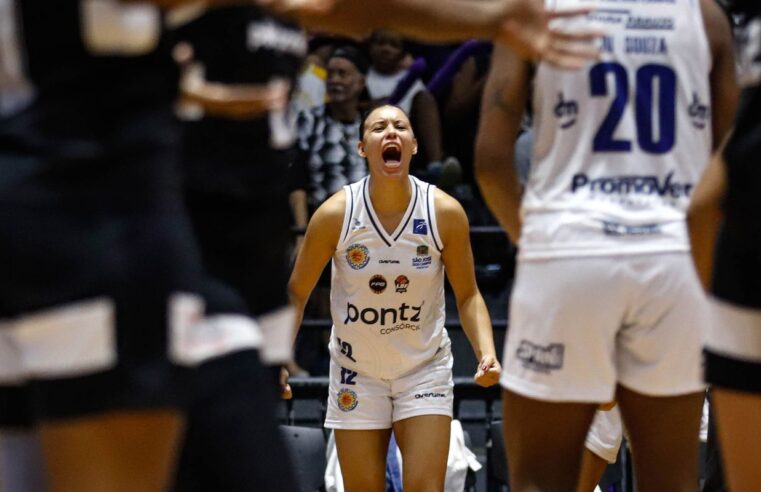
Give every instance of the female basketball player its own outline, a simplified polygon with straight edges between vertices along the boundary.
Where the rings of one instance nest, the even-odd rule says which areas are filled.
[[[410,162],[418,147],[406,113],[394,106],[382,106],[370,112],[362,122],[358,153],[368,160],[369,176],[345,188],[328,199],[312,217],[288,287],[293,301],[300,314],[327,261],[332,258],[331,310],[334,325],[329,348],[331,353],[330,386],[326,427],[335,429],[336,444],[346,491],[385,491],[385,459],[392,428],[403,456],[404,490],[443,490],[452,413],[452,360],[450,342],[444,326],[444,268],[456,296],[461,322],[479,362],[474,381],[483,386],[495,385],[500,374],[488,311],[476,285],[467,218],[460,204],[442,191],[409,175]]]

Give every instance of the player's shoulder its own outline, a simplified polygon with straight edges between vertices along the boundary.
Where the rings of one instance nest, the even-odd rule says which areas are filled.
[[[441,211],[447,213],[457,213],[460,211],[464,212],[462,205],[453,197],[444,191],[437,187],[433,188],[434,197],[434,201],[437,211]]]
[[[340,231],[344,218],[347,200],[347,196],[345,190],[341,189],[330,197],[317,208],[310,222],[322,229],[326,228],[330,230]]]
[[[714,55],[725,47],[731,45],[732,39],[730,19],[726,13],[715,0],[700,0],[700,5],[705,31],[708,38],[711,49]]]
[[[459,229],[468,229],[468,219],[465,211],[459,201],[439,188],[434,188],[434,199],[436,220],[441,236],[446,236],[448,231]]]

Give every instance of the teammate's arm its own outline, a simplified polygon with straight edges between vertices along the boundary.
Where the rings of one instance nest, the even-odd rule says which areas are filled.
[[[587,42],[601,35],[597,30],[583,29],[571,33],[549,28],[550,21],[554,18],[575,16],[590,10],[585,8],[560,12],[549,12],[544,9],[542,3],[535,0],[392,0],[378,1],[336,0],[333,8],[328,11],[297,12],[297,17],[305,27],[331,31],[350,36],[365,37],[371,30],[384,28],[392,29],[406,36],[432,42],[453,42],[472,38],[491,39],[509,46],[525,58],[541,59],[558,66],[573,68],[598,55],[598,50]]]
[[[733,45],[733,40],[729,20],[714,0],[701,0],[704,23],[712,56],[712,64],[710,76],[711,94],[711,111],[714,152],[721,145],[733,124],[738,106],[739,92],[736,76],[736,68]]]
[[[722,218],[721,203],[726,187],[726,170],[722,155],[724,144],[733,122],[738,104],[738,89],[736,79],[734,53],[732,46],[732,38],[728,19],[713,0],[702,0],[701,4],[706,32],[708,36],[713,61],[710,77],[712,102],[711,107],[714,154],[700,181],[693,192],[688,217],[692,256],[699,276],[704,287],[708,288],[712,272],[713,258],[715,241]]]
[[[528,63],[520,59],[506,48],[497,46],[493,52],[491,70],[487,81],[482,100],[480,126],[477,136],[475,150],[475,161],[476,177],[484,199],[497,220],[513,242],[517,243],[520,236],[521,223],[520,216],[520,203],[522,191],[514,162],[514,151],[528,97],[530,73],[531,68]]]
[[[490,386],[498,382],[501,370],[496,354],[490,317],[485,303],[476,283],[473,256],[470,242],[468,219],[461,205],[456,200],[440,190],[436,189],[435,201],[436,205],[436,218],[443,246],[441,255],[449,281],[454,291],[460,319],[465,333],[479,362],[478,368],[474,378],[476,383],[482,386]]]

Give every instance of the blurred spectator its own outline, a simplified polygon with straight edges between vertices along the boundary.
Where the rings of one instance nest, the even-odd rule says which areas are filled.
[[[309,39],[309,51],[304,61],[292,99],[292,109],[295,114],[323,105],[327,99],[327,62],[332,52],[336,46],[351,43],[350,39],[340,36],[320,35]]]
[[[367,87],[371,98],[379,102],[384,102],[394,91],[414,61],[405,49],[403,36],[390,31],[380,30],[374,32],[368,41],[368,52],[371,64],[367,79]],[[419,93],[426,90],[422,80],[417,79],[396,104],[409,114],[412,110],[413,100]]]
[[[354,182],[368,174],[365,160],[358,155],[355,148],[359,138],[359,127],[360,119],[359,100],[365,89],[365,76],[368,64],[362,53],[353,46],[347,45],[336,48],[329,57],[327,64],[327,103],[300,113],[298,117],[298,154],[292,170],[292,181],[291,204],[297,226],[305,227],[312,212],[327,198],[347,184]]]
[[[430,181],[437,181],[444,155],[442,144],[442,135],[439,109],[433,95],[428,91],[420,78],[411,82],[407,91],[396,101],[392,101],[407,113],[416,131],[419,148],[419,156],[424,164],[415,166],[414,160],[412,173]],[[400,83],[406,83],[405,78],[409,69],[412,65],[412,59],[406,51],[403,36],[390,31],[380,30],[373,33],[369,41],[369,53],[371,64],[367,77],[367,89],[371,98],[378,103],[385,103],[395,91]],[[421,72],[426,66],[421,65]]]
[[[480,110],[480,102],[488,68],[488,54],[481,56],[471,56],[466,59],[452,77],[449,89],[441,100],[442,106],[445,150],[448,154],[456,156],[462,164],[464,172],[464,180],[468,183],[474,183],[473,172],[473,146],[477,129]]]

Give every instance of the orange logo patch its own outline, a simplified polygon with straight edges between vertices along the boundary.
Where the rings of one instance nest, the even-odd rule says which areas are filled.
[[[364,245],[356,243],[349,246],[346,251],[346,258],[349,265],[352,269],[358,270],[364,268],[368,263],[370,259],[369,254],[369,250]]]
[[[358,404],[358,400],[357,396],[355,392],[346,388],[344,388],[339,391],[337,398],[337,403],[341,411],[348,412],[354,410]]]

